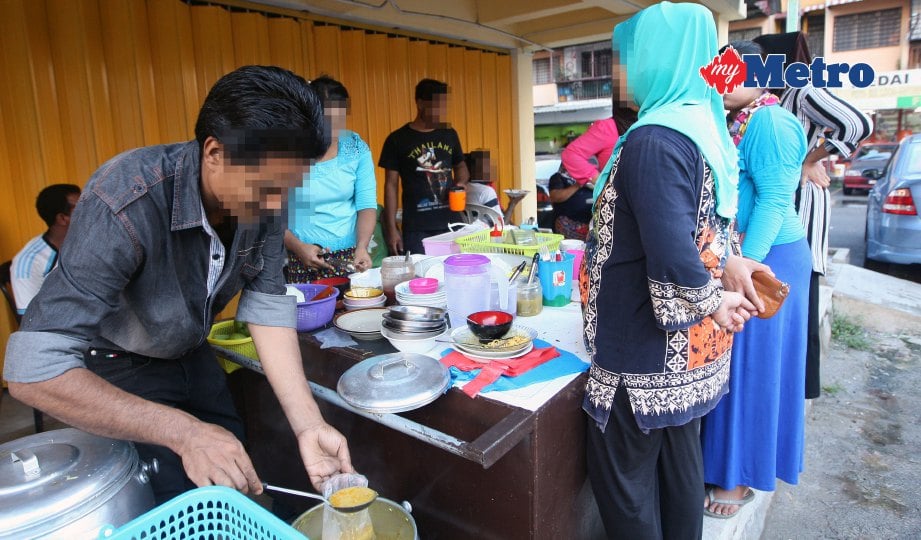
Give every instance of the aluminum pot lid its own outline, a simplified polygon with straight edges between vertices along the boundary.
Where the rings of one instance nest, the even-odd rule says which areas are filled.
[[[62,514],[73,513],[77,519],[88,504],[99,504],[99,497],[107,499],[119,491],[135,468],[139,459],[131,443],[96,436],[73,428],[69,428],[35,434],[0,445],[0,529],[7,531],[38,527],[42,521],[61,519]]]
[[[445,392],[450,385],[450,376],[448,370],[436,359],[421,354],[399,352],[376,356],[366,359],[351,367],[340,377],[337,387],[338,394],[349,404],[359,409],[377,413],[389,413],[413,410],[432,402]]]

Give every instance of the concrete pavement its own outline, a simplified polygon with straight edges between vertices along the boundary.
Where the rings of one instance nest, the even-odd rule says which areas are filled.
[[[832,259],[822,290],[820,309],[825,315],[823,319],[823,389],[826,366],[833,368],[840,364],[838,357],[852,357],[851,351],[832,346],[830,340],[833,315],[844,315],[865,328],[890,335],[903,334],[921,343],[921,284],[874,272],[845,263],[849,258],[848,250],[833,250]],[[761,538],[773,503],[780,492],[785,503],[795,496],[797,490],[806,490],[808,479],[804,476],[800,486],[783,486],[776,492],[756,492],[755,500],[743,507],[735,518],[723,520],[704,516],[704,540],[747,540]],[[811,498],[799,502],[804,505],[804,512],[773,519],[803,520],[803,523],[788,523],[785,527],[772,521],[764,535],[764,539],[831,537],[817,531],[807,532],[811,523],[810,512],[815,512],[818,501]],[[806,471],[822,471],[823,454],[809,456],[807,451]],[[822,426],[813,426],[817,420],[811,413],[813,401],[808,401],[806,410],[808,442],[811,429],[822,433]],[[817,496],[813,485],[809,497],[821,497],[821,491]]]

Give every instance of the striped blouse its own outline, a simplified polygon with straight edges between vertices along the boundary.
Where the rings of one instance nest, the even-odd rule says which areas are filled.
[[[846,158],[857,148],[858,144],[872,133],[873,127],[871,120],[859,110],[826,90],[807,86],[803,88],[788,88],[782,95],[780,104],[794,115],[803,124],[810,153],[818,144],[823,139],[827,152]],[[830,195],[827,189],[808,181],[799,191],[798,212],[812,252],[814,271],[824,274],[826,270],[830,208]]]

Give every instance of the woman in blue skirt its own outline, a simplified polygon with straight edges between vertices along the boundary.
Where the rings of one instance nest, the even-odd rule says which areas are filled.
[[[755,496],[751,489],[774,491],[776,478],[795,485],[803,466],[804,426],[804,384],[809,283],[811,268],[811,255],[794,204],[794,194],[799,183],[801,165],[807,152],[804,131],[794,116],[778,105],[778,99],[763,89],[740,86],[724,96],[724,105],[729,111],[729,129],[739,152],[739,199],[737,225],[742,237],[742,256],[768,265],[778,279],[789,284],[790,294],[781,309],[770,319],[752,319],[734,340],[728,393],[703,420],[701,431],[705,481],[709,486],[704,502],[706,515],[719,518],[731,517]],[[735,42],[732,46],[742,54],[760,54],[760,47],[752,42]]]

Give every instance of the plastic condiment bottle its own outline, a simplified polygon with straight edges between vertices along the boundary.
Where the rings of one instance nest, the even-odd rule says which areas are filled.
[[[503,243],[503,232],[499,229],[497,224],[490,233],[490,241],[493,243]]]

